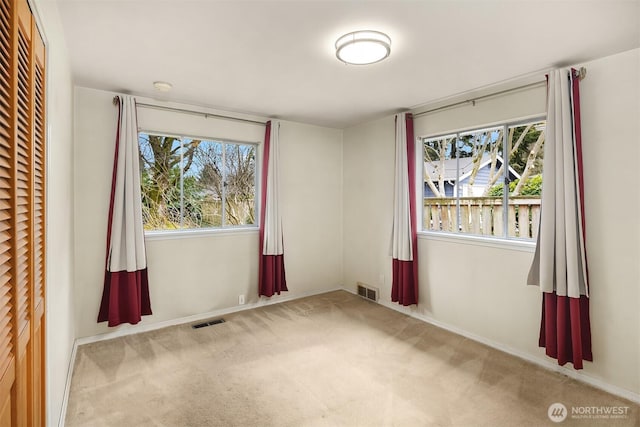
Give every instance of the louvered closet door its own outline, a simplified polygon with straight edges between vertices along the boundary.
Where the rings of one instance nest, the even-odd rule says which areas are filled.
[[[26,0],[0,0],[0,96],[0,231],[0,426],[45,426],[44,371],[45,243],[44,239],[45,193],[45,49]]]
[[[15,355],[13,339],[14,320],[13,315],[14,302],[12,284],[12,208],[12,168],[13,155],[12,142],[12,73],[12,25],[13,4],[12,0],[0,0],[0,426],[11,426],[11,392],[15,378]]]
[[[31,409],[29,400],[29,380],[32,373],[30,367],[32,358],[31,329],[32,278],[30,273],[31,253],[30,249],[31,229],[30,207],[31,191],[31,148],[33,135],[32,128],[32,92],[30,43],[31,45],[31,15],[25,2],[17,2],[17,17],[14,44],[15,100],[14,168],[14,205],[13,216],[14,224],[13,257],[15,284],[14,294],[16,298],[15,321],[15,331],[17,339],[16,360],[16,376],[13,399],[15,399],[12,417],[16,426],[28,426]]]
[[[33,64],[32,73],[33,91],[32,95],[33,105],[33,145],[32,168],[32,197],[31,216],[33,224],[32,233],[32,281],[33,285],[32,324],[31,340],[32,344],[32,367],[33,371],[31,389],[32,414],[33,418],[31,424],[35,426],[45,425],[45,414],[44,395],[45,391],[44,374],[44,347],[45,337],[44,332],[45,282],[45,160],[45,48],[35,23],[32,19],[32,42]]]

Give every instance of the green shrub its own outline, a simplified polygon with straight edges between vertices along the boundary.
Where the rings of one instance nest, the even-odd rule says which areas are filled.
[[[519,195],[524,196],[540,196],[542,187],[542,175],[538,174],[530,177],[527,179],[522,187]],[[490,188],[488,195],[494,197],[499,197],[503,196],[503,188],[504,184],[500,183]],[[511,193],[514,191],[520,180],[517,179],[509,183],[509,192]]]

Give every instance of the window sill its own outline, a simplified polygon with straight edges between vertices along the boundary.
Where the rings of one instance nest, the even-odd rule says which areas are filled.
[[[504,239],[484,237],[482,236],[457,234],[451,233],[422,231],[417,233],[419,239],[471,245],[519,251],[533,253],[535,252],[536,244],[534,241],[527,241],[512,239]]]
[[[199,238],[217,236],[227,236],[232,235],[234,236],[250,234],[258,234],[259,230],[258,226],[247,226],[245,227],[233,227],[214,229],[193,229],[187,230],[153,231],[145,231],[145,241],[166,240],[180,239]]]

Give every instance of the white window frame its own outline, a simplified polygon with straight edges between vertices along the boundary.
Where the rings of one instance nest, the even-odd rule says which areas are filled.
[[[183,139],[195,139],[223,144],[223,147],[227,145],[249,145],[254,146],[256,155],[255,162],[254,184],[255,192],[254,204],[255,218],[255,224],[235,225],[222,225],[219,227],[210,227],[178,229],[156,230],[144,230],[145,240],[149,241],[158,240],[166,240],[188,238],[208,237],[214,235],[228,235],[257,234],[259,230],[260,213],[261,187],[259,184],[260,171],[262,166],[261,157],[260,142],[235,140],[227,138],[208,137],[151,130],[142,129],[138,129],[137,135],[144,134],[157,136],[172,137],[180,139],[182,145]],[[224,224],[225,215],[224,194],[223,190],[223,197],[221,202],[222,210],[222,224]],[[181,178],[181,199],[183,190],[183,181]],[[181,207],[181,222],[183,218],[182,205]],[[227,151],[223,148],[223,159],[226,152]]]
[[[489,236],[458,232],[441,231],[424,229],[424,204],[423,200],[424,194],[424,179],[423,140],[456,135],[456,139],[462,134],[501,127],[503,128],[502,145],[503,154],[507,152],[507,131],[509,127],[519,126],[533,122],[547,120],[546,115],[536,115],[518,119],[501,121],[496,123],[480,125],[419,136],[415,140],[415,157],[416,165],[415,170],[416,190],[416,202],[418,207],[416,214],[417,233],[419,239],[435,241],[452,242],[504,249],[509,249],[527,252],[535,252],[536,240],[508,236],[508,210],[503,208],[503,236]],[[503,191],[503,206],[508,204],[508,191]],[[457,202],[456,215],[459,215],[459,196],[456,196]],[[504,175],[499,182],[505,183]],[[509,173],[506,167],[504,173]]]

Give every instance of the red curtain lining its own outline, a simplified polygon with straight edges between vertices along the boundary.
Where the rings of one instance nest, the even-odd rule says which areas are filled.
[[[584,245],[585,268],[586,274],[586,282],[588,287],[589,282],[589,278],[586,247],[586,225],[585,218],[584,195],[583,151],[582,146],[581,123],[580,96],[579,90],[580,80],[576,75],[577,70],[571,68],[572,78],[572,87],[574,131],[576,142],[576,154],[578,174],[578,187],[580,198],[580,208],[581,216],[582,234]]]
[[[270,145],[271,120],[266,123],[265,136],[263,150],[263,161],[261,173],[261,187],[260,210],[260,219],[259,234],[260,246],[259,250],[261,257],[263,253],[264,231],[265,233],[264,222],[266,213],[265,210],[267,194],[266,189],[268,173],[268,168]]]
[[[108,218],[106,246],[106,259],[104,285],[98,317],[98,323],[108,321],[108,326],[112,327],[124,323],[138,324],[142,315],[152,315],[150,300],[147,269],[131,272],[124,271],[112,272],[108,270],[111,241],[113,215],[119,153],[121,121],[122,113],[122,99],[119,98],[119,106],[112,180]]]
[[[122,99],[118,96],[118,116],[116,136],[114,159],[112,174],[112,178],[108,216],[106,248],[106,263],[105,268],[108,272],[109,254],[111,241],[113,213],[115,196],[117,175],[117,170],[119,154],[120,135],[122,111]]]
[[[417,246],[416,211],[415,200],[416,194],[415,171],[415,146],[413,120],[412,114],[406,114],[407,157],[408,167],[409,196],[412,249],[413,261],[402,261],[395,259],[392,260],[393,279],[392,284],[392,301],[400,304],[406,306],[418,304],[419,285],[418,278],[418,253]]]
[[[270,135],[272,123],[269,120],[266,125],[265,136],[263,151],[263,163],[261,180],[262,184],[261,192],[260,213],[259,244],[259,296],[265,296],[270,297],[274,295],[288,290],[286,283],[286,278],[284,262],[284,255],[263,255],[265,227],[264,229],[267,194],[266,188],[267,184],[269,158],[270,156]]]

